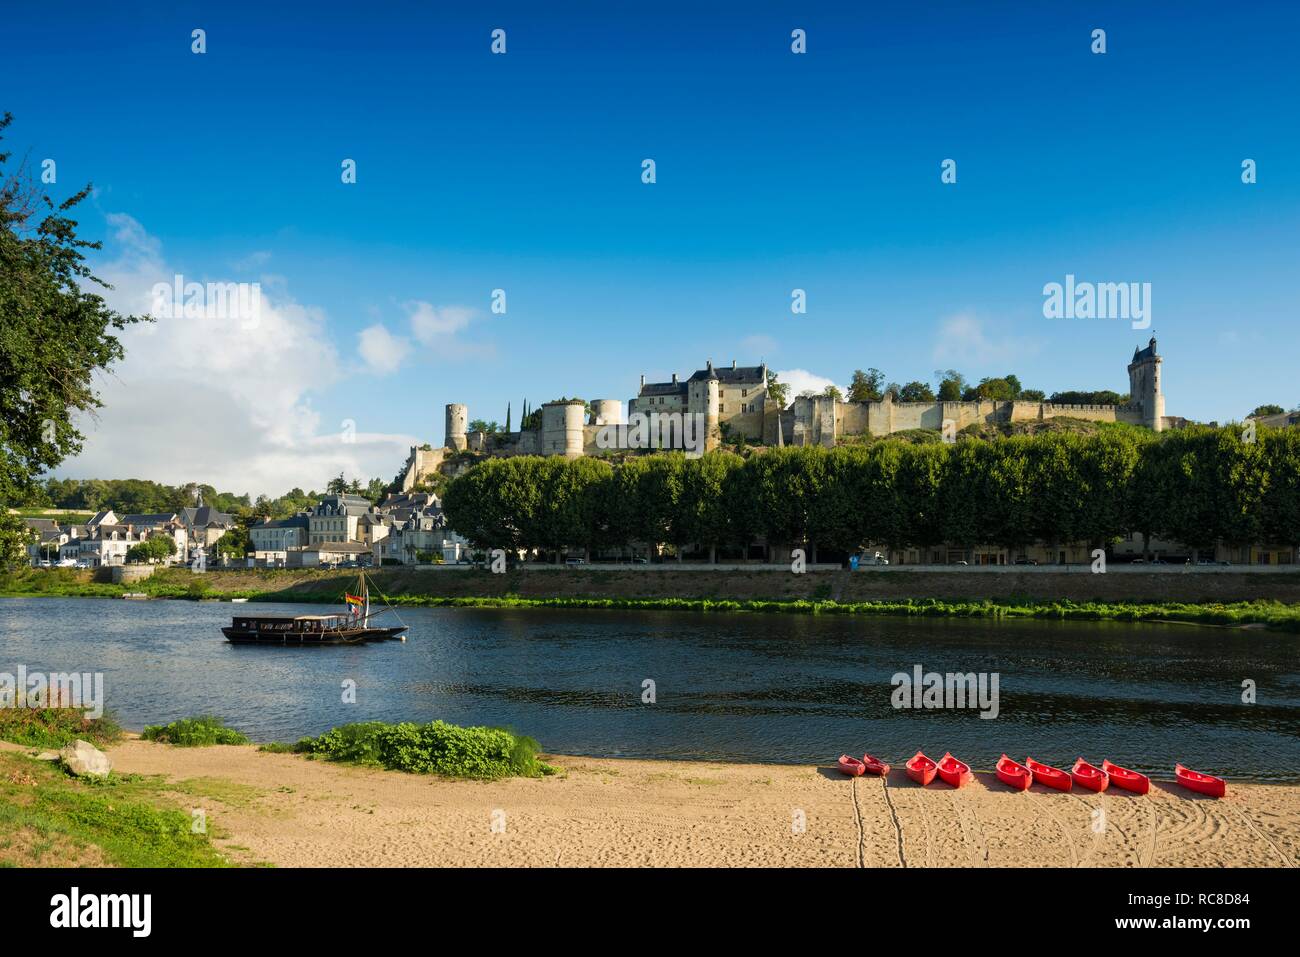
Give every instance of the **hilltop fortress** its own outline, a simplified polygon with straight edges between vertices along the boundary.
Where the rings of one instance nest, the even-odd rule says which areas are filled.
[[[744,439],[752,444],[769,446],[816,445],[831,447],[852,436],[884,436],[911,429],[943,430],[945,426],[958,431],[972,425],[1028,422],[1063,417],[1102,422],[1125,422],[1161,431],[1178,421],[1165,416],[1161,380],[1161,359],[1153,337],[1145,348],[1135,349],[1128,371],[1131,401],[1123,405],[1079,405],[1017,400],[896,402],[890,393],[878,401],[854,402],[827,396],[799,396],[785,409],[769,395],[767,365],[715,368],[711,361],[684,381],[674,374],[670,382],[647,383],[643,374],[638,394],[628,401],[628,419],[634,422],[657,415],[693,416],[702,428],[704,449],[715,449],[722,441]],[[626,426],[621,399],[548,401],[520,431],[491,432],[469,431],[469,409],[463,404],[446,405],[444,446],[412,447],[403,471],[403,490],[409,490],[456,460],[468,465],[472,458],[459,453],[496,456],[535,455],[578,457],[606,452],[612,427]]]

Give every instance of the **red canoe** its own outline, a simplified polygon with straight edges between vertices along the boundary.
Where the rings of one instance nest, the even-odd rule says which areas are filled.
[[[937,772],[937,764],[919,751],[905,763],[905,769],[908,776],[922,786],[930,784],[933,780]]]
[[[1147,776],[1121,767],[1104,759],[1101,769],[1108,775],[1110,783],[1121,789],[1140,794],[1147,794],[1150,786],[1150,781]]]
[[[1096,792],[1105,791],[1109,783],[1109,775],[1101,769],[1090,764],[1081,757],[1076,760],[1071,772],[1074,782],[1080,786]]]
[[[845,774],[851,776],[860,776],[866,771],[866,765],[861,761],[846,754],[838,758],[838,768]]]
[[[888,775],[890,768],[889,764],[869,754],[864,754],[862,760],[867,772],[875,775],[884,776]]]
[[[1224,796],[1226,792],[1226,782],[1221,778],[1191,770],[1180,764],[1176,764],[1175,771],[1177,782],[1181,785],[1191,790],[1218,798]]]
[[[1033,773],[1026,767],[1009,758],[1006,754],[1003,754],[997,763],[995,770],[998,779],[1009,786],[1017,790],[1023,791],[1029,788],[1034,778]]]
[[[938,762],[937,770],[940,778],[946,783],[958,789],[974,780],[969,766],[954,757],[949,753],[945,753],[944,757]]]
[[[1033,780],[1043,786],[1066,792],[1070,791],[1072,786],[1071,776],[1063,770],[1037,762],[1031,757],[1027,757],[1025,763],[1026,768],[1033,774]]]

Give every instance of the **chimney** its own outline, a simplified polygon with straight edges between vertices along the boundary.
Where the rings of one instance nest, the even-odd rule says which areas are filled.
[[[712,372],[713,368],[711,358],[707,359],[707,371]]]
[[[737,366],[737,361],[733,358],[731,366],[732,370],[736,370]]]
[[[672,382],[674,385],[678,383],[678,377],[677,373],[674,372],[672,375]]]
[[[645,375],[641,373],[640,380],[640,385],[642,389],[644,389],[645,383]]]

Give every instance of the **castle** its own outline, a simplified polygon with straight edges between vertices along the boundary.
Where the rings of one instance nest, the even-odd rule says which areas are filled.
[[[884,436],[911,429],[959,431],[971,425],[1030,422],[1061,416],[1092,421],[1129,423],[1160,431],[1181,421],[1165,416],[1161,380],[1161,360],[1154,336],[1145,348],[1136,349],[1128,366],[1131,402],[1123,405],[1083,405],[1017,400],[895,402],[891,393],[877,401],[855,402],[829,396],[799,396],[785,409],[770,396],[767,365],[715,368],[712,361],[683,381],[675,373],[670,382],[647,383],[642,374],[639,393],[628,402],[629,420],[656,415],[694,416],[702,426],[705,450],[715,448],[725,439],[769,446],[816,445],[831,447],[852,436]],[[588,403],[576,399],[547,402],[528,428],[503,432],[469,431],[468,408],[462,404],[446,405],[444,447],[412,447],[404,468],[402,486],[405,492],[445,467],[460,452],[494,455],[591,455],[605,450],[609,427],[625,426],[621,399],[600,399]]]

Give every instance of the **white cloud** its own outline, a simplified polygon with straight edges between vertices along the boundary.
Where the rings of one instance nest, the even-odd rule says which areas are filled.
[[[377,323],[362,330],[358,337],[358,349],[369,371],[382,375],[390,373],[398,369],[410,351],[410,344],[408,340],[392,335],[383,324]]]
[[[820,394],[830,385],[836,385],[842,393],[847,393],[845,387],[839,386],[831,379],[820,376],[803,369],[794,369],[776,372],[778,382],[789,386],[788,395],[791,401],[807,390]]]
[[[354,477],[392,476],[415,440],[408,436],[355,432],[341,424],[324,426],[310,399],[344,378],[343,364],[330,339],[323,311],[293,299],[279,282],[263,283],[259,320],[250,326],[236,319],[164,318],[133,326],[120,334],[126,357],[98,382],[104,407],[95,418],[79,422],[86,439],[84,450],[56,470],[62,476],[114,478],[137,477],[173,484],[194,481],[208,482],[223,490],[278,495],[292,487],[317,488],[340,471]],[[186,281],[218,281],[221,277],[193,275],[166,262],[160,243],[129,215],[109,214],[117,257],[96,270],[114,289],[104,297],[120,313],[142,315],[150,312],[152,285],[184,272]]]
[[[455,305],[438,307],[426,301],[412,300],[401,304],[407,313],[412,336],[425,348],[440,357],[465,358],[471,356],[483,357],[493,355],[496,351],[491,344],[465,342],[461,334],[468,330],[473,322],[481,319],[481,314],[474,309]]]
[[[961,313],[942,320],[932,355],[934,361],[942,365],[964,364],[981,370],[994,367],[1003,368],[1016,359],[1037,351],[1038,343],[1026,341],[1020,337],[1010,337],[994,340],[985,333],[982,322],[970,314]]]

